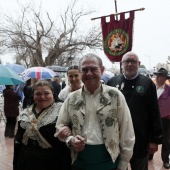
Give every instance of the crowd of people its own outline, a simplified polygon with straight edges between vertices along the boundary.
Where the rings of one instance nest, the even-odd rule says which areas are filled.
[[[79,64],[70,66],[67,71],[68,83],[64,83],[60,77],[54,77],[52,81],[43,80],[33,81],[29,79],[23,88],[23,92],[24,96],[23,101],[14,89],[14,86],[7,86],[3,92],[4,100],[4,110],[7,121],[4,136],[14,138],[14,149],[13,170],[29,170],[31,169],[48,170],[56,169],[63,170],[127,170],[129,163],[132,170],[148,170],[148,161],[153,159],[154,153],[158,151],[158,145],[162,144],[161,156],[164,168],[170,169],[169,159],[170,151],[170,112],[169,108],[170,102],[170,86],[165,83],[170,77],[167,70],[161,67],[154,75],[156,76],[155,82],[150,78],[138,73],[140,62],[139,56],[135,53],[131,51],[124,54],[121,63],[122,73],[109,79],[106,84],[101,82],[101,77],[105,70],[102,61],[100,57],[92,53],[85,55],[80,59]],[[19,114],[18,104],[20,100],[24,104]],[[18,122],[16,135],[14,132],[16,122]]]

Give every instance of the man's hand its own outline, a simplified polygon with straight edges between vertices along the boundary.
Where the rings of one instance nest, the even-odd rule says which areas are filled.
[[[61,128],[60,128],[58,132],[54,134],[55,137],[59,137],[57,138],[61,141],[64,141],[66,138],[72,134],[70,128],[66,126],[65,126]]]
[[[153,143],[149,143],[148,148],[148,152],[149,154],[153,154],[158,151],[158,144]]]
[[[79,152],[83,150],[85,146],[85,138],[82,137],[78,135],[77,135],[70,140],[71,145],[75,152]]]

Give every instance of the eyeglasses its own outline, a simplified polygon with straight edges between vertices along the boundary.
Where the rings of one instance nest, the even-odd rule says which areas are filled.
[[[127,64],[131,63],[133,65],[137,64],[139,62],[135,60],[125,60],[121,62],[125,63],[123,64]]]

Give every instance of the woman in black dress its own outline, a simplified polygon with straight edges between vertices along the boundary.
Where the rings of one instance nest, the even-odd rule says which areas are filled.
[[[39,80],[33,88],[33,93],[34,103],[30,107],[23,110],[19,117],[18,128],[14,143],[14,157],[13,164],[14,170],[71,170],[71,164],[70,151],[68,147],[64,143],[60,142],[57,138],[54,137],[55,130],[55,126],[59,111],[62,103],[54,103],[54,92],[53,88],[49,82],[43,80]]]

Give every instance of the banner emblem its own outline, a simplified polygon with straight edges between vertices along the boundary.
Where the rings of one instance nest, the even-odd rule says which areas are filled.
[[[112,31],[111,31],[106,38],[104,42],[104,47],[105,49],[110,55],[117,56],[124,54],[126,52],[129,45],[129,36],[127,32],[122,29],[116,29]]]

